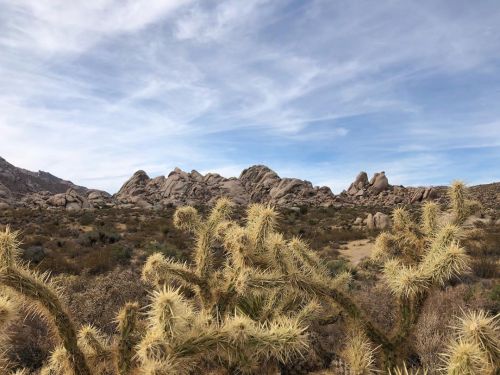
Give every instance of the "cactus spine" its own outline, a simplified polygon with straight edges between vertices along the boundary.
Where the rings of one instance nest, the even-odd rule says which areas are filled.
[[[386,354],[399,352],[405,345],[413,327],[417,320],[423,303],[433,288],[446,284],[451,279],[459,277],[468,271],[470,260],[465,250],[461,245],[461,240],[465,234],[462,224],[476,205],[467,199],[465,185],[456,181],[449,189],[452,213],[451,220],[447,220],[445,214],[441,214],[438,205],[432,202],[425,203],[422,209],[420,223],[414,222],[409,211],[403,208],[396,208],[393,213],[393,232],[384,232],[378,236],[372,258],[382,264],[384,280],[398,300],[399,312],[399,324],[389,341],[391,345],[387,346],[375,340],[376,344],[381,344]],[[396,358],[405,354],[401,353]]]
[[[46,276],[37,274],[29,270],[20,263],[19,258],[19,245],[18,234],[7,229],[6,231],[0,234],[0,284],[22,295],[35,303],[35,305],[43,313],[50,317],[56,328],[69,357],[69,361],[72,368],[78,375],[89,375],[91,374],[84,355],[77,344],[77,336],[73,325],[66,311],[61,304],[57,290],[48,281]]]
[[[500,313],[495,316],[490,316],[480,309],[479,311],[473,311],[463,312],[461,317],[457,318],[456,324],[452,327],[455,333],[455,337],[448,346],[447,351],[442,355],[445,361],[445,365],[443,369],[448,375],[468,374],[487,375],[496,375],[500,369]]]
[[[313,254],[306,254],[299,240],[293,241],[296,257],[292,258],[292,245],[274,231],[277,213],[272,209],[261,205],[251,206],[248,210],[247,225],[243,227],[229,220],[231,205],[227,199],[221,199],[216,204],[206,219],[202,219],[193,207],[179,207],[174,216],[174,224],[180,229],[186,230],[195,236],[194,262],[192,266],[155,254],[148,259],[143,270],[143,279],[157,288],[152,294],[148,315],[148,334],[139,342],[138,353],[142,367],[156,372],[158,368],[175,367],[179,373],[188,372],[196,365],[204,362],[210,367],[219,366],[247,373],[259,372],[263,364],[275,360],[286,362],[296,353],[303,352],[307,347],[305,330],[308,319],[321,306],[298,287],[311,273],[305,270],[314,266]],[[216,264],[213,254],[216,246],[222,246],[226,256],[223,264]],[[195,299],[189,299],[182,295],[182,289],[170,287],[172,282],[194,291]],[[294,275],[300,280],[294,286],[285,282]],[[307,265],[303,257],[309,257]]]
[[[135,364],[133,359],[135,346],[139,343],[139,335],[137,331],[139,308],[139,304],[136,302],[128,302],[120,311],[117,318],[118,326],[118,335],[119,335],[116,353],[115,364],[116,370],[118,375],[128,375],[131,371]]]

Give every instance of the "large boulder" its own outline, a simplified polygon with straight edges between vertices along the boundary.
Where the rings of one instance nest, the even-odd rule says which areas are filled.
[[[355,180],[349,187],[347,191],[348,195],[356,195],[361,191],[362,191],[367,187],[369,183],[368,180],[368,176],[366,172],[362,171],[357,176]]]
[[[375,173],[369,181],[368,178],[367,173],[362,171],[357,176],[353,183],[352,182],[347,190],[347,195],[357,197],[362,197],[366,195],[377,195],[382,192],[388,190],[390,187],[387,177],[386,178],[385,172]]]
[[[371,193],[377,194],[381,193],[389,188],[389,183],[384,171],[383,171],[379,173],[375,173],[371,180],[370,181],[370,185],[369,189]]]

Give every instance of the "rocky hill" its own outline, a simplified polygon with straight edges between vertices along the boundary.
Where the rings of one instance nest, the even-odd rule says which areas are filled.
[[[203,175],[196,171],[186,172],[176,168],[166,176],[150,177],[143,171],[137,171],[127,180],[116,194],[112,196],[108,193],[79,186],[45,172],[32,172],[13,166],[0,157],[0,208],[17,207],[76,210],[108,207],[129,208],[157,208],[182,205],[210,205],[219,197],[228,197],[237,204],[266,203],[282,207],[314,206],[319,207],[333,206],[338,207],[348,206],[389,207],[399,204],[415,204],[430,199],[446,200],[445,187],[408,187],[391,185],[385,172],[375,173],[370,180],[366,172],[360,172],[348,189],[335,196],[328,187],[314,187],[311,182],[294,178],[283,178],[266,166],[256,165],[243,170],[238,178],[226,178],[213,172]],[[500,207],[500,182],[472,187],[473,195],[488,207]]]
[[[76,185],[69,181],[64,180],[53,175],[47,172],[42,171],[34,172],[16,167],[0,157],[0,198],[19,198],[31,193],[43,191],[47,191],[54,194],[66,192],[70,187],[81,193],[85,193],[88,189],[84,187]]]
[[[335,200],[335,196],[328,187],[314,187],[310,182],[293,178],[282,178],[266,166],[258,165],[244,170],[238,178],[226,178],[214,173],[203,175],[194,170],[189,173],[177,168],[168,175],[151,178],[143,171],[137,171],[122,187],[114,197],[119,204],[144,207],[193,204],[211,204],[218,198],[223,196],[228,197],[238,204],[245,204],[257,202],[268,203],[280,206],[303,205],[313,205],[317,206],[330,205]]]
[[[4,159],[0,157],[0,208],[12,206],[26,206],[31,208],[55,206],[70,209],[90,208],[96,206],[87,202],[87,197],[93,198],[105,196],[110,197],[110,195],[102,191],[87,189],[86,187],[75,185],[70,181],[64,180],[49,173],[43,171],[33,172],[25,169],[19,168],[9,163]]]

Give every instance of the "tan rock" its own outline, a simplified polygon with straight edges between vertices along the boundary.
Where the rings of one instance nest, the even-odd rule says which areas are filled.
[[[379,193],[384,191],[389,188],[389,183],[387,177],[385,176],[385,172],[381,172],[379,173],[375,173],[374,175],[370,181],[370,191],[375,194],[379,194]]]

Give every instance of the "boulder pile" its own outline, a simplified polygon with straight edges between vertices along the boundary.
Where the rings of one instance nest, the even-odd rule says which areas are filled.
[[[256,165],[244,170],[238,178],[227,178],[215,173],[210,173],[203,175],[194,170],[189,173],[177,168],[166,177],[162,176],[151,178],[143,171],[137,171],[122,187],[114,197],[118,205],[122,206],[161,207],[171,205],[175,206],[189,204],[193,205],[211,204],[218,198],[223,196],[231,198],[235,203],[245,205],[251,203],[268,203],[280,206],[314,205],[319,206],[326,206],[334,204],[335,198],[329,187],[315,187],[308,181],[291,178],[282,178],[266,166]]]
[[[407,187],[390,185],[387,177],[384,171],[374,174],[369,181],[368,176],[366,172],[360,172],[354,181],[347,190],[342,192],[338,197],[338,201],[346,204],[372,206],[393,206],[399,204],[412,204],[421,202],[430,199],[436,199],[439,195],[436,189],[432,187]]]

